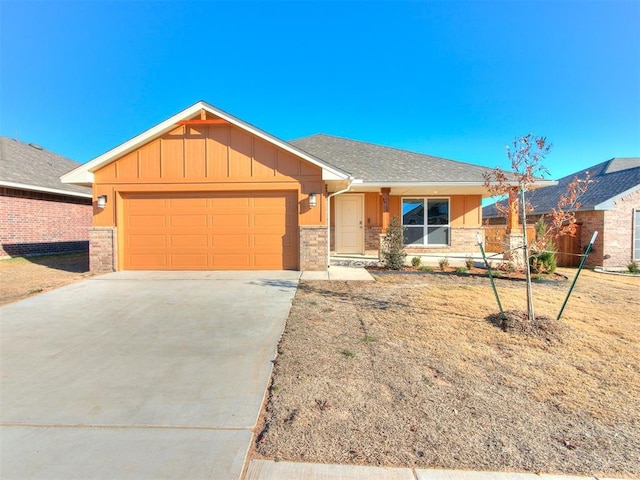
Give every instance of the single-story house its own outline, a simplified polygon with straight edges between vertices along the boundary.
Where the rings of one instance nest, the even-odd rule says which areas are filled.
[[[556,186],[549,186],[530,192],[528,198],[533,210],[528,216],[533,222],[556,207],[560,196],[566,192],[567,185],[576,178],[584,179],[588,171],[592,181],[584,195],[579,200],[580,208],[575,211],[577,223],[580,227],[579,251],[584,251],[594,232],[599,231],[593,248],[586,262],[587,266],[602,266],[606,268],[626,267],[633,260],[640,261],[640,158],[613,158],[606,161],[561,178]],[[483,208],[483,218],[491,225],[506,223],[505,218],[500,216],[493,204]]]
[[[92,221],[92,193],[89,187],[62,183],[59,176],[80,165],[75,161],[46,150],[35,144],[0,136],[0,257],[26,256],[88,251],[89,243],[89,231]]]
[[[452,252],[477,251],[476,233],[482,233],[481,199],[488,195],[483,182],[484,167],[326,135],[315,135],[287,143],[205,102],[198,102],[154,127],[61,177],[67,183],[92,187],[96,207],[90,235],[92,271],[123,270],[272,269],[327,270],[331,248],[338,253],[362,254],[380,247],[380,235],[385,232],[393,215],[407,219],[406,250],[411,254],[435,252],[443,256]]]

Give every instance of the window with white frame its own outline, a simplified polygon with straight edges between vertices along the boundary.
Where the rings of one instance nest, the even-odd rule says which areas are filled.
[[[402,223],[405,228],[404,233],[404,244],[407,246],[441,246],[450,244],[450,231],[449,198],[402,198]]]
[[[636,209],[634,213],[635,218],[634,219],[635,228],[634,241],[634,260],[640,261],[640,210]]]

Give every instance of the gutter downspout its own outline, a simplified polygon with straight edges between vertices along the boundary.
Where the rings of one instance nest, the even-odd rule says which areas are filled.
[[[330,229],[331,211],[330,202],[332,197],[345,193],[349,191],[354,182],[353,178],[349,179],[349,183],[345,189],[335,192],[327,196],[327,248],[328,246],[327,255],[327,269],[331,268],[330,267],[330,234],[331,230]]]

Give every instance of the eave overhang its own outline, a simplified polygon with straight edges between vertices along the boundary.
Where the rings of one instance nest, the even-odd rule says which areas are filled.
[[[8,188],[32,191],[66,196],[84,198],[92,198],[92,193],[84,193],[68,191],[68,190],[57,189],[35,185],[24,184],[4,181],[0,181],[0,186]]]
[[[484,198],[490,198],[490,194],[484,182],[387,182],[369,182],[365,181],[352,187],[350,191],[357,192],[376,192],[383,188],[390,188],[390,195],[480,195]],[[539,188],[556,185],[557,181],[545,181],[537,181],[531,188]],[[512,186],[518,186],[515,182]]]

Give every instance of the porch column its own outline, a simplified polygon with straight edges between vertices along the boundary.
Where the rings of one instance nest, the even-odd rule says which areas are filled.
[[[382,212],[381,233],[385,234],[390,223],[390,213],[389,204],[390,188],[381,188],[382,206]]]
[[[520,228],[519,221],[519,193],[517,188],[510,188],[508,196],[508,213],[506,233],[508,234],[515,233],[513,234],[522,233]]]

